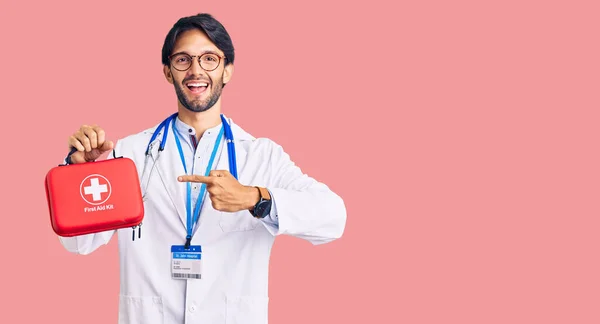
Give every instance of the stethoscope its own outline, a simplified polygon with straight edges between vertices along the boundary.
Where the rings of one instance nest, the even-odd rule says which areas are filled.
[[[145,201],[150,178],[161,155],[162,151],[164,151],[169,133],[169,126],[175,119],[178,115],[178,113],[174,113],[161,122],[157,127],[148,143],[145,153],[145,159],[141,179],[143,181],[146,171],[149,159],[151,156],[151,151],[155,141],[160,134],[160,132],[164,130],[157,153],[157,155],[149,174],[142,196],[143,200]],[[229,166],[229,170],[236,179],[238,178],[237,171],[237,167],[235,151],[234,137],[230,126],[223,114],[220,115],[222,122],[223,128],[222,128],[227,146]]]

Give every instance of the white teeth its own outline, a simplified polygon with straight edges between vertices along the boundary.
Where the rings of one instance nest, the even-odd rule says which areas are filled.
[[[201,86],[206,87],[207,85],[207,83],[189,83],[188,86],[193,87],[203,87]]]

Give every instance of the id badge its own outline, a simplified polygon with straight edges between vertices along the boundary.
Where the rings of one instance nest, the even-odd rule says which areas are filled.
[[[182,245],[175,245],[171,247],[172,259],[172,279],[201,279],[201,246],[190,246],[188,250]]]

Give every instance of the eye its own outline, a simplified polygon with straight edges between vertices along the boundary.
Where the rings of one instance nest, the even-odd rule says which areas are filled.
[[[211,62],[217,62],[218,60],[218,58],[214,55],[204,55],[203,58],[204,62],[205,61],[213,63]]]
[[[178,63],[185,63],[189,62],[190,59],[188,57],[184,56],[179,56],[181,57],[177,57],[175,62]]]

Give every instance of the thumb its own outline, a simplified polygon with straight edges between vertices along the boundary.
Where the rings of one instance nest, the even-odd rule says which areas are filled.
[[[99,148],[98,146],[98,151],[100,151],[102,153],[109,151],[113,149],[114,149],[114,143],[111,141],[105,141]]]
[[[90,152],[85,152],[84,159],[89,162],[90,161],[94,161],[98,159],[101,155],[108,151],[112,150],[114,147],[114,143],[111,141],[105,141],[102,145],[97,148],[92,149]]]

